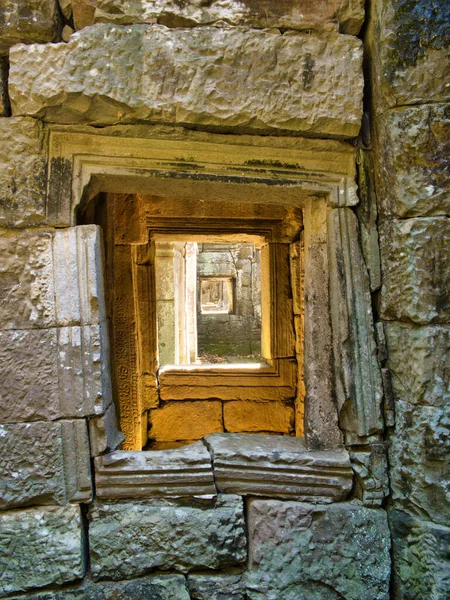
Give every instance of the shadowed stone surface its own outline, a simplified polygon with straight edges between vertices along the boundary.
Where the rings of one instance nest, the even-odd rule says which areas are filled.
[[[94,583],[87,578],[81,586],[66,588],[59,591],[48,591],[34,594],[26,595],[27,600],[153,600],[190,600],[185,578],[179,575],[159,575],[127,581],[102,583]],[[19,600],[25,596],[17,596],[8,600]]]
[[[7,54],[9,47],[17,43],[49,42],[54,40],[57,32],[57,10],[55,0],[15,0],[2,0],[0,7],[0,55]]]
[[[263,0],[241,2],[236,0],[211,0],[207,2],[193,1],[184,4],[173,0],[97,0],[95,11],[91,22],[108,22],[122,24],[155,22],[172,27],[205,25],[217,22],[219,26],[224,24],[243,25],[253,27],[274,27],[290,29],[315,29],[336,27],[339,23],[342,33],[357,34],[364,20],[364,4],[361,0],[329,1],[320,0],[314,3],[304,1],[300,4],[295,0],[279,0],[275,2]],[[81,0],[72,0],[72,5],[76,5]]]
[[[450,512],[450,420],[449,416],[450,396],[450,328],[441,326],[417,327],[405,324],[393,323],[385,325],[389,356],[387,366],[391,369],[396,411],[396,427],[391,437],[389,454],[391,487],[394,506],[424,519],[447,525]]]
[[[113,498],[123,498],[165,496],[186,496],[216,494],[210,455],[204,444],[200,441],[190,445],[170,450],[135,452],[118,451],[95,459],[96,481],[96,489],[98,497]]]
[[[96,417],[91,418],[88,422],[89,426],[89,433],[91,456],[95,457],[106,452],[111,452],[115,450],[121,445],[125,438],[122,432],[119,431],[115,404],[111,403],[106,409],[104,414]]]
[[[333,451],[309,451],[305,448],[303,440],[297,438],[251,434],[212,434],[205,439],[212,456],[216,484],[220,492],[288,498],[293,497],[303,501],[330,502],[345,499],[352,487],[352,473],[347,452],[343,450]]]
[[[245,600],[245,587],[241,574],[216,574],[214,575],[190,575],[188,578],[189,591],[191,596],[191,600]]]
[[[0,581],[0,595],[2,596],[23,590],[42,587],[51,584],[62,584],[80,579],[84,574],[84,567],[82,555],[82,538],[79,506],[68,505],[63,507],[34,508],[0,512],[0,570],[2,574]]]
[[[427,521],[421,521],[401,511],[390,510],[389,517],[393,538],[393,597],[397,600],[446,600],[450,597],[450,580],[448,576],[450,569],[450,558],[449,554],[450,542],[450,528]]]
[[[389,494],[389,483],[388,474],[387,453],[384,444],[379,443],[368,446],[364,446],[360,449],[356,449],[350,453],[350,458],[352,467],[355,473],[356,483],[354,490],[355,496],[363,502],[364,506],[376,508],[381,506],[383,501]]]
[[[169,569],[185,572],[195,569],[222,568],[242,563],[246,558],[246,541],[242,499],[237,496],[219,496],[215,501],[208,498],[193,500],[189,503],[165,500],[109,504],[105,502],[97,502],[91,506],[89,534],[92,574],[95,579],[117,579],[138,576],[153,569]]]
[[[377,185],[380,211],[386,216],[408,217],[448,215],[450,211],[450,194],[448,183],[450,168],[450,104],[407,107],[387,112],[375,121],[377,134],[378,150],[376,161]]]
[[[352,138],[359,132],[362,102],[361,42],[354,37],[332,34],[320,37],[298,33],[283,36],[268,30],[221,29],[210,27],[171,30],[164,27],[139,25],[123,27],[101,24],[82,31],[72,37],[69,43],[43,47],[17,47],[12,50],[9,85],[13,114],[37,116],[58,123],[90,123],[100,125],[147,120],[152,122],[186,124],[207,127],[233,127],[233,131],[277,131]],[[334,93],[328,93],[332,80]]]
[[[29,424],[16,424],[0,425],[0,509],[12,508],[32,504],[64,504],[68,502],[85,502],[91,499],[91,489],[89,451],[86,423],[81,421],[38,422]]]
[[[381,318],[388,320],[410,321],[420,324],[450,322],[450,316],[450,223],[449,219],[436,217],[437,218],[421,218],[384,222],[380,227],[380,243],[383,279],[381,298]]]
[[[0,58],[0,117],[8,116],[10,108],[9,104],[8,89],[7,79],[8,77],[8,69],[7,60]]]
[[[290,501],[286,502],[271,500],[251,500],[249,506],[248,518],[249,528],[249,571],[245,576],[248,589],[247,593],[250,600],[297,600],[304,598],[310,600],[389,600],[390,555],[390,537],[386,513],[380,510],[368,509],[352,503],[341,503],[322,507]]]

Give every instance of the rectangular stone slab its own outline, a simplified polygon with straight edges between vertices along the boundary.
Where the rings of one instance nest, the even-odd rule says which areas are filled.
[[[362,113],[362,45],[358,38],[333,33],[320,36],[295,32],[285,35],[273,30],[222,29],[211,27],[187,29],[170,29],[160,26],[137,25],[122,27],[100,24],[80,31],[67,44],[18,46],[11,51],[9,87],[13,114],[35,116],[56,123],[86,123],[102,125],[140,121],[230,129],[235,133],[258,132],[306,133],[324,137],[352,138],[358,134]]]
[[[90,521],[89,532],[91,564],[94,579],[108,579],[131,578],[156,569],[186,572],[193,570],[218,569],[240,564],[246,560],[246,538],[242,499],[236,496],[228,495],[212,499],[205,497],[184,502],[172,500],[156,500],[110,503],[97,501],[91,506],[89,514]]]
[[[0,463],[0,510],[33,504],[64,504],[68,502],[90,502],[92,491],[90,472],[90,461],[87,428],[84,420],[72,421],[41,422],[0,425],[0,455],[2,459]]]
[[[53,584],[62,584],[74,581],[83,577],[85,569],[82,548],[82,532],[80,510],[78,506],[67,505],[63,507],[48,507],[0,512],[0,571],[3,575],[0,579],[0,596],[4,596],[12,593]]]
[[[216,486],[220,492],[254,496],[265,496],[283,498],[293,498],[304,501],[326,503],[345,499],[351,489],[353,474],[346,450],[328,451],[308,451],[300,438],[254,434],[213,434],[205,438],[212,457]]]
[[[125,451],[118,451],[95,458],[95,479],[97,496],[104,498],[141,498],[157,496],[187,496],[216,494],[210,454],[202,442],[198,442],[181,448],[162,451],[145,451],[141,452]]]

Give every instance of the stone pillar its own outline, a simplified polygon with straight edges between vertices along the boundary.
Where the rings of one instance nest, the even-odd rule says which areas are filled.
[[[176,364],[178,352],[178,341],[175,329],[177,321],[176,317],[175,296],[174,263],[174,243],[168,242],[156,242],[155,274],[157,315],[158,339],[159,361],[159,365],[172,364]]]
[[[197,243],[193,242],[187,242],[185,248],[185,262],[186,276],[185,280],[186,286],[186,320],[187,364],[193,364],[197,362],[197,309],[196,305],[197,291]]]

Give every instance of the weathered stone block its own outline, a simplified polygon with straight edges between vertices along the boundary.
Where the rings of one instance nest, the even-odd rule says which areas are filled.
[[[24,329],[71,325],[84,325],[97,324],[105,319],[101,238],[100,228],[93,225],[85,225],[57,231],[25,232],[11,236],[0,236],[0,258],[2,266],[0,274],[0,282],[2,293],[0,300],[0,321],[2,329]]]
[[[324,506],[272,500],[254,500],[249,503],[248,521],[249,525],[249,571],[245,576],[248,589],[247,594],[251,600],[268,600],[282,598],[286,600],[296,600],[300,598],[351,598],[369,600],[387,600],[389,596],[390,556],[390,535],[385,511],[365,508],[351,503],[343,503]]]
[[[351,464],[356,476],[356,484],[354,490],[355,497],[361,500],[365,506],[373,508],[380,507],[385,498],[389,495],[389,486],[387,456],[386,447],[381,443],[365,447],[354,449],[350,454]]]
[[[381,318],[388,320],[410,321],[421,324],[449,322],[450,318],[450,243],[450,219],[437,218],[421,218],[383,222],[380,228],[380,240],[383,280],[381,299]]]
[[[245,585],[241,574],[217,574],[213,575],[189,575],[188,580],[189,590],[192,600],[245,600]]]
[[[372,4],[371,26],[374,74],[373,72],[374,105],[377,113],[384,113],[387,107],[401,106],[429,102],[442,102],[449,99],[450,47],[450,31],[448,25],[450,21],[450,7],[447,0],[437,0],[431,8],[428,0],[399,0],[395,2],[388,0],[382,0]],[[442,75],[436,78],[436,72]]]
[[[396,428],[390,439],[389,459],[391,488],[394,507],[419,515],[424,519],[447,525],[450,512],[450,420],[448,415],[450,402],[449,358],[450,354],[450,328],[437,326],[419,328],[405,324],[393,323],[385,325],[389,354],[388,365],[391,369],[396,411]]]
[[[106,350],[104,326],[88,326],[84,327],[65,327],[44,329],[12,330],[0,330],[0,422],[11,422],[41,420],[76,417],[102,414],[111,401],[108,355]]]
[[[421,521],[410,515],[400,511],[390,510],[389,517],[393,538],[393,597],[397,600],[429,600],[447,600],[450,596],[450,583],[448,575],[450,568],[450,563],[448,550],[450,546],[450,528],[427,521]]]
[[[184,504],[180,501],[154,500],[143,503],[134,502],[109,504],[97,502],[90,510],[90,522],[89,534],[92,572],[94,579],[109,579],[130,578],[155,569],[173,569],[184,572],[196,569],[215,569],[242,563],[246,558],[246,541],[242,499],[235,496],[223,496],[213,501],[206,498]]]
[[[147,120],[152,122],[186,124],[200,127],[233,128],[233,132],[269,132],[300,133],[347,138],[357,135],[360,126],[363,88],[361,42],[357,38],[332,33],[320,37],[300,33],[281,35],[272,31],[216,28],[170,29],[160,26],[137,25],[124,27],[100,24],[73,35],[69,43],[49,46],[18,46],[11,51],[9,87],[13,114],[34,116],[61,123],[90,123],[100,125]],[[329,93],[329,81],[333,81],[333,94]]]
[[[63,507],[50,507],[8,511],[0,513],[0,568],[2,575],[0,582],[0,595],[3,596],[31,588],[37,588],[52,584],[61,584],[82,578],[84,574],[84,564],[82,550],[82,532],[79,506],[68,505]]]
[[[207,437],[205,441],[211,453],[216,484],[219,492],[236,493],[242,495],[276,497],[323,503],[345,499],[351,489],[353,475],[346,450],[330,451],[307,451],[302,439],[283,436],[240,434],[214,434]]]
[[[32,504],[64,504],[68,502],[81,502],[90,501],[91,495],[90,458],[86,424],[84,420],[74,421],[42,422],[0,425],[0,509],[12,508]]]
[[[364,18],[364,3],[360,0],[348,0],[341,2],[337,0],[316,2],[314,5],[304,2],[300,7],[295,0],[286,0],[274,3],[269,0],[243,3],[236,0],[213,0],[206,3],[192,2],[182,5],[172,0],[145,0],[138,2],[131,0],[97,0],[95,13],[89,23],[102,22],[121,24],[156,22],[171,27],[190,27],[194,25],[221,24],[225,21],[229,24],[259,28],[264,27],[274,27],[286,29],[331,29],[338,25],[342,32],[356,35],[362,25]],[[72,0],[74,6],[81,0]]]
[[[448,185],[448,178],[450,147],[450,104],[430,104],[421,106],[406,107],[384,113],[375,122],[377,137],[376,167],[378,199],[381,213],[385,216],[407,217],[449,215],[450,209],[450,193]]]
[[[31,2],[28,0],[2,0],[0,8],[0,55],[4,55],[8,53],[9,47],[19,43],[46,42],[50,42],[55,39],[57,32],[57,22],[58,16],[55,0],[34,0]]]
[[[223,411],[224,425],[224,430],[232,432],[243,432],[252,433],[265,432],[284,433],[288,434],[293,432],[294,428],[294,407],[281,402],[256,402],[243,400],[241,401],[232,401],[224,403]]]
[[[191,401],[189,402],[171,402],[167,403],[161,408],[149,411],[149,438],[158,442],[163,441],[192,440],[201,438],[211,433],[223,431],[222,410],[222,403],[219,401]]]
[[[160,496],[187,496],[216,494],[210,455],[202,441],[181,448],[159,451],[155,450],[151,451],[135,452],[117,451],[95,459],[96,483],[96,491],[98,496],[104,498],[128,498]]]
[[[46,173],[47,153],[45,146],[46,136],[41,123],[35,119],[25,118],[9,118],[0,120],[0,226],[7,227],[34,225],[45,222]]]
[[[89,419],[89,435],[91,454],[93,457],[116,450],[121,445],[125,438],[122,432],[119,431],[115,404],[112,402],[106,409],[104,414],[93,418]]]

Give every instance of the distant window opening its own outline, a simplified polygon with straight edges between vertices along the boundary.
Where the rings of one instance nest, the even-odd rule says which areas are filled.
[[[222,278],[210,277],[210,278],[200,278],[200,311],[201,315],[229,314],[233,313],[233,292],[235,279],[231,278]]]

